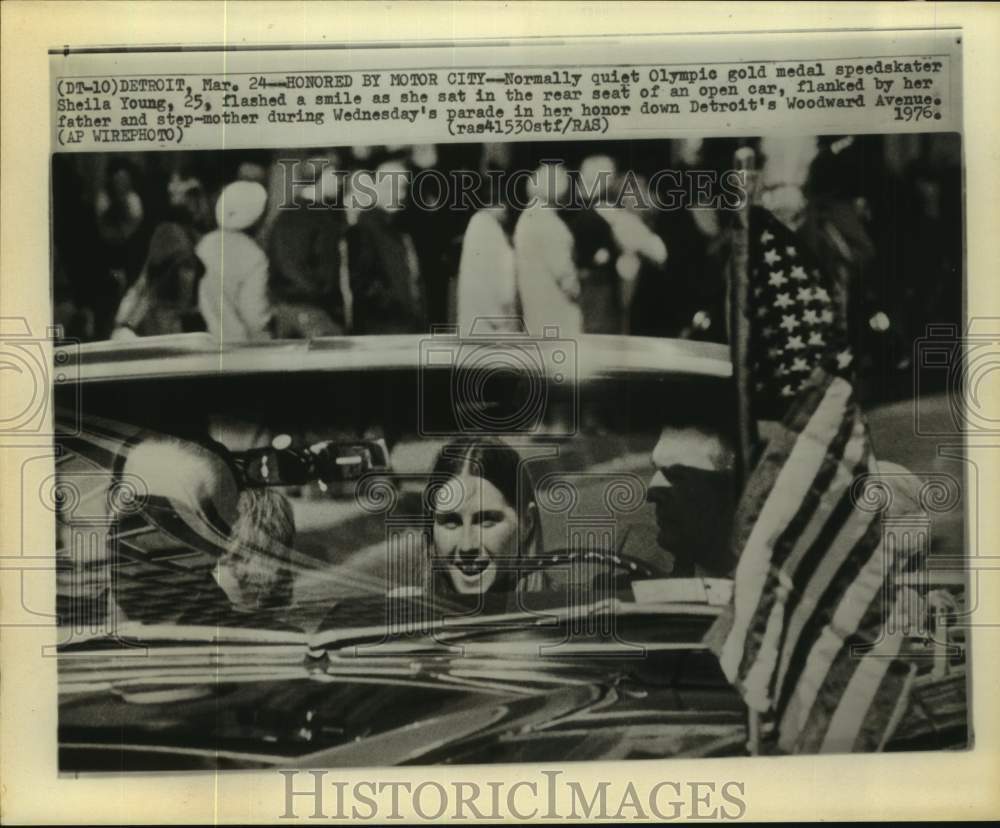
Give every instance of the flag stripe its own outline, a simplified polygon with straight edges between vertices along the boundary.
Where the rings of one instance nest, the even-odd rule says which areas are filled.
[[[798,403],[789,413],[781,431],[768,443],[765,453],[753,471],[752,485],[748,484],[740,503],[737,529],[741,534],[734,535],[734,543],[737,549],[743,550],[749,541],[754,525],[771,496],[771,492],[800,436],[806,429],[822,403],[829,390],[829,377],[819,386],[804,390]]]
[[[868,740],[874,730],[883,730],[894,709],[893,698],[878,695],[880,688],[892,689],[893,682],[883,683],[901,644],[900,636],[878,638],[878,634],[884,627],[884,609],[882,596],[877,593],[864,609],[856,632],[847,638],[839,648],[826,676],[820,680],[820,690],[809,704],[805,694],[797,701],[799,723],[782,718],[780,744],[783,750],[798,752],[842,752],[854,750],[862,728],[866,723],[869,727]],[[875,650],[858,653],[851,651],[861,644],[875,644]],[[879,648],[887,657],[883,658],[875,655]]]
[[[825,592],[809,625],[792,649],[793,653],[779,698],[778,709],[787,711],[782,720],[782,729],[789,725],[797,732],[804,726],[816,699],[819,688],[828,677],[838,655],[844,652],[848,639],[855,635],[867,613],[874,605],[881,623],[881,591],[884,581],[884,557],[882,544],[874,544],[872,539],[880,534],[880,522],[874,521],[869,526],[869,530],[856,547],[857,554],[849,555],[832,583]]]
[[[840,608],[835,599],[833,604],[824,604],[822,594],[805,596],[801,603],[805,605],[789,627],[788,635],[783,647],[778,674],[772,678],[776,709],[785,711],[790,705],[800,710],[803,698],[808,699],[808,704],[800,712],[806,714],[814,694],[825,676],[825,667],[829,666],[831,638],[838,627],[831,628],[832,618]],[[849,550],[845,558],[842,550],[833,564],[840,564],[840,593],[846,593],[862,569],[858,558],[873,547],[866,532],[872,529],[870,525],[847,526],[838,538],[841,548]],[[825,646],[828,659],[824,662],[820,658]],[[836,640],[842,644],[843,637]],[[824,567],[826,573],[831,567]],[[810,626],[804,629],[807,621]]]
[[[784,568],[795,576],[801,568],[811,566],[811,554],[831,537],[831,520],[833,526],[838,525],[834,515],[845,499],[831,497],[831,493],[842,491],[850,486],[859,474],[867,468],[869,447],[867,441],[867,431],[861,419],[847,420],[845,425],[851,436],[841,455],[841,461],[835,465],[834,473],[827,486],[813,515],[813,519],[799,537],[791,555],[786,560]]]
[[[768,492],[761,515],[753,521],[749,538],[743,548],[737,569],[733,626],[723,648],[721,660],[723,669],[730,681],[736,683],[743,657],[747,633],[754,611],[760,602],[770,568],[769,552],[771,541],[793,517],[801,494],[815,478],[826,456],[827,441],[821,437],[837,429],[845,414],[851,397],[851,385],[839,378],[833,378],[827,386],[813,415],[786,457],[773,486],[764,490]],[[756,710],[766,706],[766,699],[746,699]],[[752,479],[747,488],[760,485]],[[740,515],[737,521],[746,520],[747,515]]]
[[[824,586],[833,578],[839,567],[863,537],[872,515],[854,515],[853,503],[846,492],[834,506],[824,507],[824,514],[829,513],[812,543],[795,551],[799,566],[793,571],[783,573],[785,582],[782,588],[785,598],[780,621],[770,630],[766,653],[767,659],[762,658],[759,663],[770,669],[748,673],[748,681],[760,682],[772,703],[781,686],[804,625],[821,603]]]
[[[834,582],[840,568],[849,557],[863,551],[863,542],[870,529],[874,515],[856,509],[848,486],[843,486],[840,497],[835,501],[828,518],[811,544],[803,549],[800,562],[793,578],[793,592],[786,611],[787,622],[778,645],[782,655],[777,673],[771,679],[775,693],[781,688],[787,675],[792,656],[805,628],[825,599],[836,600],[841,597],[839,593],[825,594],[826,589]],[[861,445],[862,459],[848,473],[852,481],[857,474],[864,471],[870,458],[867,443]],[[843,590],[850,584],[845,581]]]
[[[870,746],[858,741],[866,721],[871,725],[870,716],[884,712],[876,709],[880,689],[884,691],[894,657],[900,653],[904,636],[898,631],[891,635],[884,635],[871,651],[855,658],[859,660],[832,716],[820,749],[822,753],[848,752],[858,749],[873,749],[879,745]],[[849,646],[844,653],[851,658]]]
[[[877,692],[876,701],[871,707],[855,742],[854,750],[881,751],[893,736],[896,729],[908,711],[910,702],[910,692],[917,674],[917,666],[897,658],[891,662],[888,670]],[[894,701],[891,712],[886,710],[890,701]]]
[[[881,585],[883,551],[878,539],[881,533],[879,521],[870,522],[860,537],[856,534],[861,525],[860,521],[848,527],[843,538],[845,542],[853,536],[856,542],[821,594],[815,593],[805,599],[800,618],[795,619],[795,628],[801,627],[796,637],[790,638],[786,644],[781,668],[776,684],[776,704],[782,708],[794,690],[810,653],[821,644],[825,633],[838,632],[842,641],[857,629],[857,623],[867,601],[865,587],[874,589]],[[845,623],[845,612],[847,621],[853,619],[853,623]]]
[[[850,418],[845,418],[832,443],[816,477],[802,501],[799,511],[776,542],[767,582],[747,640],[741,671],[748,673],[747,683],[752,685],[765,681],[769,683],[774,669],[787,616],[786,603],[795,601],[794,576],[805,549],[810,546],[802,540],[815,537],[827,519],[830,511],[829,499],[824,496],[834,480],[840,482],[846,475],[843,465],[844,452],[854,450],[850,456],[863,450],[863,440],[850,442],[848,438],[857,437],[856,423]]]

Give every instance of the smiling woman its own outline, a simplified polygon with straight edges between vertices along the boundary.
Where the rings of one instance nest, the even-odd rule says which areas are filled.
[[[488,604],[504,602],[518,590],[533,591],[543,588],[540,571],[519,579],[519,560],[539,556],[544,547],[533,482],[524,461],[517,451],[499,438],[481,436],[461,438],[446,445],[438,456],[425,494],[424,505],[429,513],[430,536],[425,588],[430,595],[471,596]]]

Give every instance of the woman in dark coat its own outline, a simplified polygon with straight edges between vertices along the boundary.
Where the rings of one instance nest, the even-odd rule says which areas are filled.
[[[205,329],[197,308],[197,283],[203,272],[203,267],[195,254],[191,238],[187,231],[177,223],[164,223],[157,227],[151,239],[147,258],[141,274],[122,300],[117,313],[112,338],[173,334]]]

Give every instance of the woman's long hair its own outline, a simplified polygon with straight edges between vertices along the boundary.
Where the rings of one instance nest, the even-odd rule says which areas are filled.
[[[227,567],[239,585],[247,609],[287,608],[291,604],[293,580],[290,558],[295,537],[294,518],[290,502],[284,495],[271,488],[248,488],[239,493],[238,516],[233,526],[229,545],[220,561],[220,565]]]
[[[423,584],[426,594],[430,594],[432,569],[430,563],[432,557],[434,497],[436,491],[451,479],[467,474],[489,482],[499,490],[508,504],[514,508],[519,524],[528,518],[533,507],[536,511],[533,527],[529,536],[522,541],[519,534],[519,558],[539,558],[544,550],[541,524],[537,511],[535,487],[527,466],[515,449],[499,438],[491,436],[470,436],[456,439],[441,448],[423,497],[424,529],[427,548],[423,563]],[[519,580],[519,590],[532,592],[544,589],[545,582],[541,572],[534,572]]]

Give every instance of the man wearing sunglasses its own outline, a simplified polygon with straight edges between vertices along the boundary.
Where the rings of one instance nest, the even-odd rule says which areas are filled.
[[[673,559],[672,576],[688,577],[700,574],[715,577],[730,577],[736,562],[729,547],[735,505],[734,450],[728,436],[710,427],[687,425],[671,425],[663,428],[650,458],[656,471],[648,487],[648,500],[654,504],[658,529],[657,542]]]

